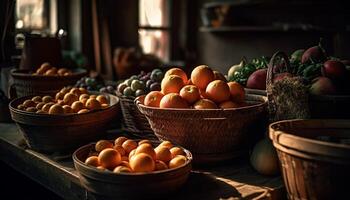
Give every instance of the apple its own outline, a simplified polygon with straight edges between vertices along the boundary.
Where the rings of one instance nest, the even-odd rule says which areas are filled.
[[[290,73],[286,72],[285,72],[283,73],[276,74],[274,78],[273,77],[273,82],[275,82],[283,79],[287,77],[291,78],[292,77],[294,76]]]
[[[329,78],[325,77],[316,77],[312,82],[312,84],[310,88],[310,93],[316,95],[331,95],[336,93],[336,88],[332,81]]]
[[[331,79],[342,79],[345,77],[346,73],[346,68],[344,64],[342,62],[333,60],[329,60],[325,62],[322,68],[322,72],[323,76],[325,76]]]
[[[247,81],[247,88],[255,89],[259,89],[264,90],[266,89],[266,83],[267,69],[260,69],[252,73],[249,77]]]

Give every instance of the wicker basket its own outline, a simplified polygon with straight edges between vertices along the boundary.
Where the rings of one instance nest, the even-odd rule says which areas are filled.
[[[16,123],[19,128],[19,130],[24,136],[29,147],[37,151],[47,153],[59,152],[65,153],[75,149],[83,144],[96,140],[103,136],[119,112],[119,99],[113,95],[108,95],[111,106],[102,110],[98,110],[82,114],[57,115],[30,113],[17,109],[17,106],[32,96],[18,98],[11,101],[9,106],[12,118]]]
[[[110,171],[102,171],[94,167],[88,166],[84,163],[90,152],[94,150],[95,144],[89,144],[80,148],[73,153],[73,159],[75,167],[78,172],[80,181],[85,188],[94,195],[95,199],[147,199],[153,199],[164,198],[166,194],[168,194],[177,190],[186,182],[190,174],[192,166],[192,155],[188,150],[184,149],[188,160],[184,165],[176,168],[159,171],[155,171],[147,173],[114,173]]]
[[[38,76],[33,75],[27,70],[22,70],[14,69],[10,71],[13,78],[13,84],[10,88],[10,92],[11,98],[18,97],[22,97],[32,95],[41,95],[39,96],[47,95],[51,95],[55,93],[62,88],[69,85],[73,85],[82,77],[87,75],[87,70],[81,69],[73,70],[73,74],[68,76]]]
[[[246,153],[252,139],[249,133],[257,131],[248,131],[254,128],[259,127],[258,124],[265,120],[266,114],[267,99],[263,96],[247,94],[246,99],[247,103],[251,105],[245,107],[228,109],[205,109],[201,110],[189,109],[163,109],[144,106],[142,101],[137,101],[136,103],[141,113],[145,114],[148,119],[155,134],[161,140],[169,140],[180,145],[189,150],[194,154],[194,163],[207,163],[228,160]],[[251,126],[255,124],[257,126]]]
[[[134,98],[129,98],[117,92],[118,93],[116,93],[120,100],[120,104],[123,116],[123,121],[122,125],[125,130],[129,132],[143,135],[148,134],[153,134],[153,132],[148,121],[145,116],[145,115],[140,112],[134,102]]]
[[[287,120],[274,123],[270,125],[269,134],[277,150],[283,174],[283,177],[288,194],[288,199],[294,200],[307,199],[348,199],[349,195],[350,165],[350,120],[328,120]]]

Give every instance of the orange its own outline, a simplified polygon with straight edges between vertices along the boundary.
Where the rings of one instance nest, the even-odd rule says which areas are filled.
[[[79,101],[76,101],[72,103],[71,107],[74,113],[76,113],[83,109],[85,107],[83,103]]]
[[[142,144],[136,148],[135,155],[139,154],[140,153],[145,153],[152,157],[153,160],[156,160],[156,155],[155,151],[151,145],[149,144]]]
[[[89,99],[88,99],[85,105],[87,109],[88,108],[90,110],[96,110],[101,108],[101,104],[100,103],[97,99],[91,98]]]
[[[81,93],[79,89],[80,88],[72,88],[70,91],[70,93],[72,93],[78,96],[78,98],[81,94]]]
[[[160,102],[161,100],[164,96],[164,94],[159,91],[151,91],[151,92],[147,94],[144,100],[144,105],[146,106],[155,107],[159,107]]]
[[[85,164],[90,165],[96,167],[98,167],[100,165],[98,159],[98,157],[96,156],[92,156],[88,157],[85,161]]]
[[[184,155],[185,156],[186,155],[183,149],[178,147],[174,147],[170,149],[170,150],[172,157],[173,158],[178,155]]]
[[[127,140],[129,139],[127,138],[122,136],[120,137],[119,137],[116,139],[114,144],[117,145],[123,146],[121,145]]]
[[[25,100],[23,103],[24,106],[27,107],[35,107],[36,105],[36,103],[34,101],[30,100]]]
[[[134,155],[130,160],[130,164],[129,162],[131,169],[135,172],[149,172],[154,171],[155,167],[155,162],[152,158],[152,157],[147,154],[143,153],[141,153]]]
[[[43,102],[41,102],[37,104],[36,107],[38,110],[42,109],[42,107],[46,104]]]
[[[138,145],[137,144],[134,140],[129,139],[127,140],[124,142],[123,142],[122,146],[125,150],[128,154],[129,153],[133,150],[137,148]]]
[[[37,103],[41,102],[42,100],[43,99],[39,96],[36,96],[31,99],[31,100]]]
[[[113,169],[121,163],[121,156],[118,151],[115,150],[111,148],[106,148],[99,153],[98,158],[100,165],[108,169]]]
[[[189,104],[193,104],[195,102],[200,99],[200,94],[199,90],[196,86],[192,85],[185,85],[180,91],[180,96],[186,100]]]
[[[180,76],[174,75],[169,75],[164,77],[161,83],[161,90],[163,94],[175,93],[179,93],[179,92],[184,85],[185,85],[182,78]]]
[[[56,93],[55,99],[58,100],[63,100],[63,99],[65,95],[65,93],[61,92],[57,92],[59,93]]]
[[[136,149],[134,149],[129,153],[128,158],[129,160],[135,155]]]
[[[206,89],[206,93],[210,99],[217,103],[220,103],[226,101],[230,99],[230,89],[229,87],[224,81],[220,80],[215,80],[211,82],[210,82],[207,87]]]
[[[81,87],[80,89],[79,87],[80,93],[81,94],[88,94],[88,91],[86,89]]]
[[[163,161],[157,160],[155,163],[155,169],[156,171],[168,169],[168,167]]]
[[[200,89],[200,94],[201,98],[205,99],[209,99],[208,95],[206,93],[205,89]]]
[[[122,166],[118,166],[112,171],[115,173],[130,173],[133,171],[128,167]]]
[[[223,102],[218,106],[223,109],[228,108],[236,108],[240,107],[240,104],[230,101],[227,101]]]
[[[42,98],[42,102],[46,103],[53,102],[53,98],[50,96],[45,96]]]
[[[89,99],[89,95],[87,94],[81,94],[79,97],[79,101],[82,101],[84,99]]]
[[[185,156],[181,155],[178,155],[174,157],[169,163],[169,168],[174,168],[184,165],[186,163],[187,159]]]
[[[126,155],[126,152],[124,148],[120,145],[115,145],[113,148],[118,151],[121,155],[122,156]]]
[[[61,89],[60,92],[64,93],[65,94],[69,92],[71,88],[69,87],[65,87]]]
[[[216,109],[218,108],[216,104],[212,101],[208,99],[200,99],[200,100],[196,102],[193,106],[194,109]]]
[[[73,102],[78,101],[79,97],[78,99],[78,96],[72,93],[67,93],[66,95],[65,93],[63,100],[66,105],[72,105]]]
[[[87,109],[80,109],[82,110],[78,111],[78,114],[88,113],[90,111]]]
[[[169,148],[162,146],[157,146],[159,147],[155,148],[156,158],[156,160],[160,160],[166,163],[170,161],[172,157]]]
[[[73,112],[72,108],[68,105],[64,105],[63,107],[64,111],[65,114],[72,113],[73,113]]]
[[[95,149],[97,152],[101,152],[103,150],[107,148],[113,148],[113,145],[110,141],[106,140],[99,140],[95,145]]]
[[[48,102],[50,103],[45,103],[47,104],[43,105],[42,110],[46,112],[49,112],[50,107],[54,105],[54,103],[52,102]]]
[[[107,100],[106,96],[102,95],[98,95],[96,98],[96,100],[100,102],[100,104],[108,104],[108,98]]]
[[[180,96],[179,94],[175,93],[169,93],[162,98],[160,102],[160,108],[187,108],[189,107],[187,101]]]
[[[173,144],[169,141],[163,141],[157,146],[161,146],[169,148],[169,149],[173,147]]]
[[[97,169],[102,170],[106,170],[106,168],[102,166],[98,166]]]
[[[164,77],[166,76],[175,75],[180,76],[185,84],[186,82],[187,84],[188,78],[186,74],[182,69],[178,68],[171,68],[173,69],[169,69],[165,74]]]
[[[245,98],[245,92],[244,87],[239,84],[240,83],[234,82],[228,82],[227,84],[229,87],[230,91],[231,99],[236,102],[244,102]]]
[[[214,75],[214,79],[217,80],[221,80],[225,82],[227,82],[227,81],[224,75],[217,71],[213,71]]]
[[[201,66],[197,66],[192,72],[191,75],[191,79],[192,83],[198,87],[200,89],[205,89],[210,82],[214,80],[214,74],[213,72],[208,66],[204,65],[199,65]]]
[[[149,140],[145,139],[140,141],[139,140],[138,145],[145,144],[151,144],[151,142]]]
[[[64,110],[62,106],[57,104],[55,104],[51,106],[49,110],[49,114],[64,114]]]

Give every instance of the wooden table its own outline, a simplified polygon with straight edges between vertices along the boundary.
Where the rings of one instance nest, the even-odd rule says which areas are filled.
[[[188,181],[179,191],[170,196],[174,199],[268,199],[286,199],[286,195],[281,177],[268,177],[260,175],[251,168],[247,160],[241,159],[219,166],[196,169],[192,171]],[[70,156],[63,157],[54,154],[50,155],[42,154],[28,149],[21,134],[14,123],[0,123],[0,159],[12,167],[51,190],[60,196],[66,199],[76,200],[87,199],[95,199],[93,195],[87,192],[80,183],[78,174],[74,167],[72,160]]]

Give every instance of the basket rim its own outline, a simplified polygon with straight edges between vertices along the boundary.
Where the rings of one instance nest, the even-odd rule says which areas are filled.
[[[202,109],[182,108],[162,108],[146,106],[139,100],[143,98],[136,98],[134,101],[137,106],[148,110],[161,111],[168,111],[187,112],[200,113],[205,112],[207,113],[214,112],[222,111],[226,112],[244,110],[257,108],[262,106],[267,105],[267,97],[262,95],[250,94],[245,94],[252,97],[258,97],[262,99],[264,101],[259,103],[251,105],[235,108],[228,108],[222,109],[224,108],[212,109]]]
[[[86,69],[78,68],[76,69],[72,69],[72,73],[73,72],[71,75],[63,76],[51,76],[35,75],[29,74],[30,70],[16,69],[12,69],[11,72],[10,71],[12,77],[15,78],[23,79],[23,78],[31,80],[62,80],[74,78],[78,78],[82,76],[87,75],[87,71]]]
[[[278,149],[284,149],[282,148],[292,149],[296,150],[300,152],[305,152],[313,154],[320,154],[326,156],[336,157],[343,158],[350,158],[350,145],[332,142],[318,140],[299,136],[289,133],[284,130],[276,130],[275,127],[281,124],[293,123],[304,122],[317,122],[321,123],[325,125],[329,128],[336,128],[333,126],[342,123],[349,124],[348,128],[350,129],[350,120],[342,119],[343,120],[335,119],[294,119],[292,120],[284,120],[272,123],[269,126],[269,135],[270,139],[274,142],[274,146]]]
[[[174,172],[188,167],[193,164],[192,163],[193,159],[192,153],[188,150],[180,146],[177,146],[184,150],[186,154],[187,160],[185,164],[178,167],[169,169],[156,171],[148,172],[138,172],[128,173],[122,172],[118,173],[114,173],[111,171],[104,170],[104,171],[100,170],[95,167],[89,166],[87,165],[77,157],[77,154],[82,151],[86,151],[86,149],[90,148],[94,146],[95,146],[96,142],[93,142],[80,147],[76,150],[73,152],[72,157],[73,161],[85,170],[96,172],[103,175],[108,175],[114,177],[143,177],[155,175],[159,175],[166,174],[170,172]],[[80,172],[77,168],[76,170],[80,173]]]

